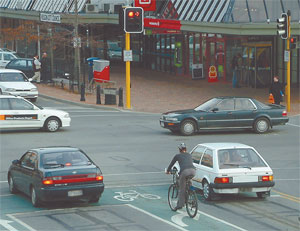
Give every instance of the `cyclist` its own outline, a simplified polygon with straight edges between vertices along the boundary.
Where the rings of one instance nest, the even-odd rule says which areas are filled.
[[[170,174],[170,171],[173,165],[178,161],[180,167],[179,178],[179,194],[176,208],[174,209],[181,209],[185,204],[185,194],[186,188],[185,190],[186,184],[186,178],[190,176],[194,177],[196,173],[195,168],[193,164],[192,156],[187,152],[186,151],[186,147],[185,143],[181,143],[178,147],[180,153],[174,156],[174,157],[171,162],[166,171],[166,174]]]

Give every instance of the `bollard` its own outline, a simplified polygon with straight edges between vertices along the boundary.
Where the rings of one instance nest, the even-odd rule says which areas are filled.
[[[118,106],[121,107],[123,107],[124,106],[123,101],[123,89],[121,86],[119,89],[119,102]]]
[[[61,82],[61,88],[64,89],[64,83],[62,79]]]
[[[83,83],[81,85],[81,96],[80,101],[85,101],[85,87]]]
[[[101,89],[100,85],[97,85],[96,92],[96,104],[101,104],[101,94],[100,96]]]

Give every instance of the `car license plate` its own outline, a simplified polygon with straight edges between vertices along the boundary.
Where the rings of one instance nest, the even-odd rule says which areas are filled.
[[[164,127],[164,122],[160,122],[161,127]]]
[[[79,196],[83,195],[83,194],[82,190],[75,190],[71,191],[68,191],[68,196],[71,197]]]
[[[239,188],[239,191],[242,192],[252,192],[252,189],[250,188]]]

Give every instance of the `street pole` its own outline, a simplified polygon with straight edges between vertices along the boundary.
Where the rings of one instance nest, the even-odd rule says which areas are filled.
[[[126,61],[126,108],[129,109],[131,108],[130,99],[130,61]],[[130,33],[127,33],[126,31],[125,36],[125,48],[128,52],[130,49]]]
[[[37,52],[40,60],[41,58],[40,43],[40,27],[38,23],[37,27],[38,39],[38,45],[37,43],[38,47],[38,52]]]
[[[288,32],[287,45],[287,49],[286,49],[288,54],[287,71],[287,88],[286,97],[287,111],[290,112],[290,80],[290,35],[291,35],[290,30],[290,26],[291,16],[290,11],[289,9],[287,13],[288,17]]]
[[[78,90],[79,92],[80,80],[80,44],[78,34],[78,0],[75,0],[75,23],[74,27],[75,33],[75,38],[74,42],[75,50],[75,57],[74,63],[75,75],[77,80],[78,86]]]

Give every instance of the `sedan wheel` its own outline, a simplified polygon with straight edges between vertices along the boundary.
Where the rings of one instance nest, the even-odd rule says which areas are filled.
[[[45,127],[47,131],[52,132],[54,132],[58,130],[60,126],[60,123],[58,119],[56,118],[49,118],[45,123]]]
[[[184,135],[189,136],[187,135],[192,135],[196,130],[196,126],[194,122],[191,120],[185,120],[181,125],[181,133]]]
[[[210,186],[207,181],[204,181],[203,186],[203,195],[205,199],[206,200],[208,201],[212,199],[212,190]]]
[[[34,187],[32,187],[31,190],[31,200],[32,204],[34,207],[38,207],[40,204],[40,202],[38,198],[37,197],[36,191]]]
[[[256,133],[264,133],[268,131],[269,129],[269,123],[267,119],[263,118],[260,118],[256,120],[254,125],[254,129]]]
[[[10,176],[9,179],[8,184],[9,182],[9,191],[13,194],[17,192],[15,191],[17,191],[15,187],[13,178]]]

